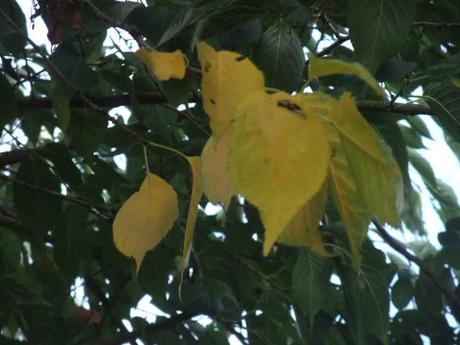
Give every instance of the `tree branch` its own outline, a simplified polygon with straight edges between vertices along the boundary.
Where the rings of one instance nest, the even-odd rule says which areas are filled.
[[[22,222],[16,218],[9,215],[4,214],[0,214],[0,226],[3,226],[15,231],[16,232],[21,235],[24,235],[28,237],[31,237],[31,233],[27,230]]]
[[[410,253],[404,244],[403,244],[391,236],[385,229],[381,224],[374,220],[373,223],[381,237],[395,250],[404,256],[408,260],[415,263],[420,269],[443,294],[458,308],[460,308],[460,297],[438,277],[428,268],[424,261],[415,255]]]
[[[358,101],[357,103],[358,109],[362,112],[370,111],[374,111],[388,113],[392,113],[411,116],[420,115],[434,115],[433,111],[430,107],[422,105],[417,104],[399,103],[387,103],[375,101]]]
[[[14,150],[0,153],[0,167],[4,167],[5,166],[14,164],[19,163],[26,157],[34,152],[38,153],[40,153],[36,151],[41,151],[41,149],[18,149]]]
[[[122,94],[110,96],[88,97],[89,100],[99,107],[112,108],[120,106],[130,106],[132,97],[135,97],[140,104],[167,104],[167,99],[158,91],[153,93],[146,93],[130,95],[131,94]],[[415,104],[395,103],[390,106],[386,103],[375,101],[361,101],[356,103],[361,111],[376,111],[388,113],[393,113],[412,116],[420,114],[433,115],[431,107]],[[52,98],[46,97],[43,98],[23,98],[18,100],[19,105],[26,109],[52,108]],[[70,101],[70,107],[88,107],[87,102],[79,98],[72,98]],[[189,102],[196,102],[201,101],[195,97],[190,97]],[[0,167],[2,161],[0,155]]]
[[[129,106],[133,96],[141,104],[163,104],[169,102],[161,92],[153,92],[151,93],[144,93],[132,95],[130,94],[123,94],[107,96],[87,97],[93,103],[101,107],[108,108],[112,108],[120,106]],[[24,109],[47,109],[53,107],[53,99],[49,97],[35,98],[26,97],[18,99],[18,105]],[[86,101],[80,97],[70,98],[69,105],[71,107],[86,107],[88,106]]]

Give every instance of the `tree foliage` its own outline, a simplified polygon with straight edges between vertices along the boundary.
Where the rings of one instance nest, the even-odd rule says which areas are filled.
[[[451,150],[460,158],[460,55],[459,50],[460,6],[455,0],[306,0],[195,0],[191,1],[33,0],[34,15],[27,19],[16,0],[0,1],[0,123],[2,127],[0,162],[0,342],[7,344],[121,344],[141,341],[146,344],[385,344],[455,344],[459,343],[460,293],[458,270],[460,266],[460,210],[454,189],[437,177],[422,153],[432,133],[421,115],[429,115],[439,125]],[[426,229],[421,204],[422,193],[428,194],[445,229]],[[44,19],[52,46],[38,46],[30,37],[28,22]],[[147,318],[134,316],[144,295],[162,312]],[[427,234],[439,231],[439,243],[430,243]],[[399,242],[401,231],[415,240]]]

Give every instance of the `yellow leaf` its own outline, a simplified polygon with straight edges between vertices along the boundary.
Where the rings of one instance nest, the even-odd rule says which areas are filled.
[[[270,249],[291,220],[314,194],[319,191],[326,177],[330,151],[325,124],[320,120],[307,108],[301,108],[294,97],[282,92],[269,95],[264,92],[255,92],[248,96],[239,108],[233,127],[233,136],[229,161],[232,178],[236,188],[240,192],[259,208],[265,229],[264,254],[267,255]]]
[[[329,133],[329,137],[333,146],[333,154],[329,168],[330,184],[334,200],[339,212],[341,218],[347,232],[347,236],[351,251],[353,262],[355,267],[359,267],[360,261],[360,252],[361,244],[366,236],[369,223],[371,219],[371,215],[360,193],[359,189],[352,172],[340,139],[340,135],[336,130],[332,128]]]
[[[200,157],[186,157],[189,163],[192,171],[192,190],[189,207],[186,226],[183,248],[183,254],[181,262],[181,278],[188,263],[191,251],[192,245],[192,241],[197,217],[198,205],[200,201],[202,195],[201,182],[200,161]]]
[[[349,93],[344,93],[329,115],[332,124],[340,134],[340,146],[344,152],[362,199],[367,205],[372,215],[376,216],[379,221],[388,223],[394,226],[399,226],[403,193],[401,173],[395,160],[391,154],[390,150],[360,113],[356,106],[355,101]]]
[[[327,200],[328,190],[325,182],[319,192],[302,207],[294,218],[289,223],[279,238],[279,242],[295,246],[307,246],[320,255],[327,256],[331,255],[325,250],[319,229],[319,222],[325,211]]]
[[[133,257],[136,262],[137,271],[146,253],[157,245],[171,229],[178,216],[178,202],[176,193],[168,183],[154,174],[148,173],[141,186],[139,191],[133,194],[123,205],[116,215],[113,225],[113,232],[114,242],[119,251],[129,257]]]
[[[382,96],[384,96],[384,92],[370,72],[362,65],[358,63],[352,63],[336,59],[325,59],[316,57],[314,54],[309,54],[309,81],[315,78],[325,76],[336,74],[349,74],[358,77],[364,81],[377,93]]]
[[[183,79],[185,75],[188,61],[184,54],[179,49],[171,53],[166,52],[150,51],[144,48],[140,48],[136,53],[138,57],[147,67],[150,73],[159,80],[164,81],[174,78],[179,79]]]
[[[333,107],[327,115],[333,126],[345,137],[347,141],[351,142],[358,147],[368,155],[384,163],[386,159],[382,148],[384,144],[376,134],[373,128],[361,114],[357,108],[353,96],[347,92],[342,94],[338,102],[334,102]]]
[[[198,56],[202,70],[202,84],[201,89],[203,100],[203,106],[210,118],[210,126],[216,138],[219,138],[230,125],[233,117],[238,106],[244,99],[250,93],[264,90],[264,80],[263,75],[250,60],[236,53],[228,51],[223,51],[217,52],[210,46],[205,43],[201,42],[197,44]]]
[[[219,139],[211,136],[205,146],[201,155],[201,167],[203,191],[212,203],[223,203],[227,209],[228,208],[232,195],[236,194],[228,166],[228,158],[230,150],[230,146],[232,135],[232,131],[229,127]]]

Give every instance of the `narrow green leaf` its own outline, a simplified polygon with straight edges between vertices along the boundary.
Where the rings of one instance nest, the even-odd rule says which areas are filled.
[[[427,101],[432,109],[437,119],[445,130],[456,140],[460,142],[460,88],[456,87],[450,80],[446,80],[439,82],[430,84],[425,88],[424,93],[428,97]]]

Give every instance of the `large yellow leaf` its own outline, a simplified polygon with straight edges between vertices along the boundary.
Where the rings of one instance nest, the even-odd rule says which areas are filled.
[[[139,191],[133,194],[123,205],[116,215],[113,225],[113,232],[114,242],[117,248],[125,255],[135,259],[138,270],[147,251],[155,247],[171,229],[178,216],[178,202],[176,193],[168,183],[154,174],[148,173],[141,186]]]
[[[324,245],[318,228],[320,219],[324,215],[327,201],[328,189],[327,183],[324,183],[320,191],[301,208],[293,219],[289,223],[279,238],[279,242],[295,246],[306,246],[310,248],[320,255],[327,256],[331,255],[324,249]]]
[[[141,47],[136,53],[139,58],[147,67],[149,71],[153,76],[162,81],[168,80],[172,78],[179,79],[183,79],[185,75],[188,61],[184,54],[179,49],[171,53],[167,52],[151,51]]]
[[[231,179],[230,172],[228,166],[228,158],[230,150],[230,146],[232,135],[232,131],[230,127],[224,132],[222,136],[218,139],[213,136],[210,137],[203,150],[201,156],[201,167],[203,191],[212,203],[223,203],[227,209],[228,208],[232,195],[236,194],[235,188]]]
[[[264,80],[263,75],[250,60],[236,53],[228,51],[223,51],[217,52],[210,46],[205,43],[201,42],[197,44],[198,56],[202,70],[202,84],[201,89],[204,108],[210,118],[210,126],[216,138],[219,138],[230,125],[236,109],[246,96],[252,92],[264,90]]]
[[[310,81],[315,78],[325,76],[336,74],[349,74],[360,78],[364,81],[377,93],[382,96],[384,96],[384,92],[370,72],[362,65],[358,63],[352,63],[336,59],[330,59],[318,58],[313,54],[309,54],[309,79]]]
[[[264,254],[267,255],[271,247],[292,219],[307,202],[311,198],[319,191],[326,176],[330,150],[325,125],[307,108],[301,108],[294,97],[282,92],[269,95],[264,92],[255,92],[248,96],[239,108],[233,127],[233,137],[229,161],[232,178],[236,188],[240,192],[259,208],[265,229]]]
[[[386,222],[394,226],[399,226],[403,195],[402,178],[397,163],[391,154],[390,150],[360,113],[356,106],[355,101],[349,93],[344,93],[329,115],[332,124],[340,134],[340,147],[344,152],[362,199],[367,205],[370,211],[374,215],[382,222]]]
[[[361,195],[343,148],[343,144],[340,138],[340,134],[332,127],[329,134],[334,153],[331,159],[329,168],[330,184],[334,200],[347,233],[347,236],[352,256],[353,262],[357,268],[360,262],[360,252],[361,244],[366,236],[369,223],[371,219],[371,215]]]
[[[186,157],[189,163],[192,171],[192,189],[188,213],[183,247],[183,254],[181,262],[181,278],[188,263],[191,251],[194,231],[197,217],[198,207],[202,194],[201,181],[201,176],[200,167],[201,165],[199,157],[193,156],[195,157]]]

